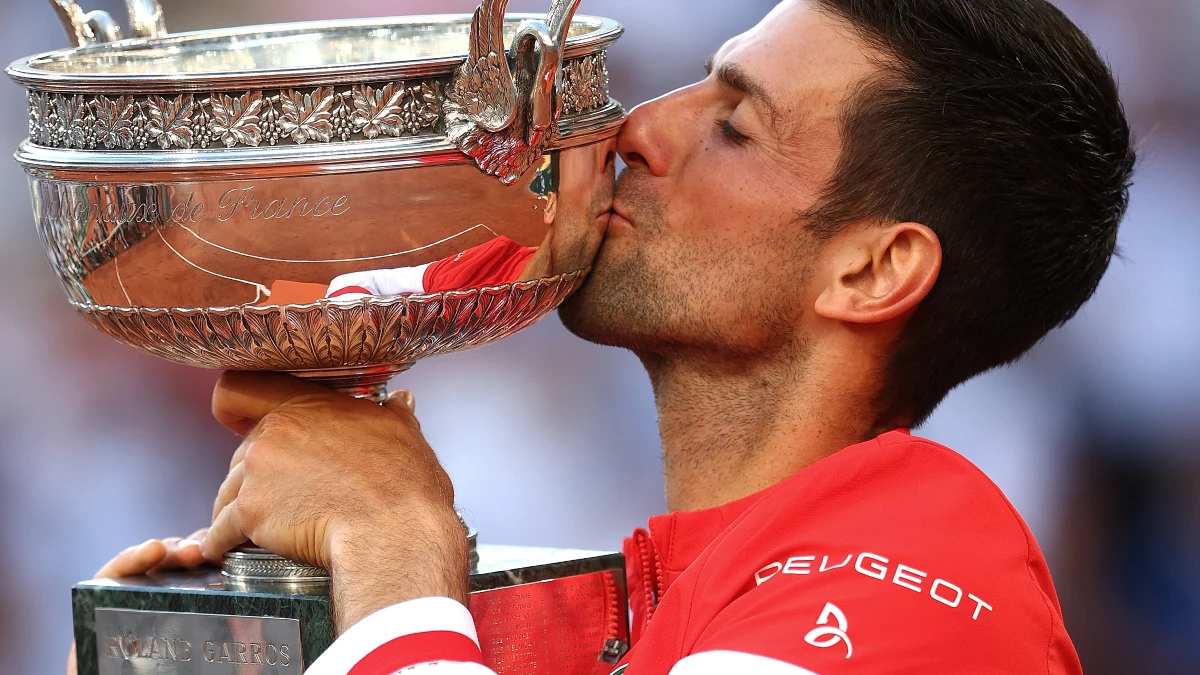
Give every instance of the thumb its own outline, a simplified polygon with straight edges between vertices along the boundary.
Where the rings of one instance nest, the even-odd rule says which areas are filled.
[[[415,397],[411,391],[400,390],[391,393],[383,404],[383,406],[403,419],[413,422],[418,429],[420,428],[419,422],[415,417]]]

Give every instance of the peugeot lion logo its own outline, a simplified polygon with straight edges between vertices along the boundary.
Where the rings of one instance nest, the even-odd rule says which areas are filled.
[[[847,634],[848,626],[848,621],[842,610],[832,603],[827,603],[817,621],[818,627],[808,632],[804,638],[805,642],[819,648],[829,648],[843,641],[847,650],[846,659],[850,658],[852,654],[852,644]],[[831,620],[836,620],[837,627],[830,626]]]

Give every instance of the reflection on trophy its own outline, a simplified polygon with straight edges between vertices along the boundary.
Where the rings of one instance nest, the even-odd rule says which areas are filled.
[[[507,0],[486,0],[474,15],[278,25],[169,35],[155,0],[129,0],[133,38],[121,39],[121,29],[105,12],[85,12],[71,0],[52,0],[76,47],[18,60],[6,72],[28,90],[31,134],[15,155],[29,175],[36,223],[51,262],[72,304],[95,328],[133,347],[176,362],[208,368],[283,371],[357,396],[383,400],[387,381],[420,359],[482,345],[527,327],[551,311],[580,284],[599,246],[613,186],[613,140],[625,112],[608,94],[606,51],[623,30],[612,20],[574,15],[578,0],[555,0],[547,17],[504,16]],[[223,570],[81,583],[73,594],[80,673],[299,673],[333,641],[326,573],[248,546],[227,556]],[[596,673],[617,660],[627,641],[623,565],[619,554],[480,545],[473,558],[471,606],[488,664],[499,672]]]

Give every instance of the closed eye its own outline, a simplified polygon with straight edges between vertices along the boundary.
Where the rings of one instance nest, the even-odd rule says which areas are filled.
[[[740,132],[733,126],[729,120],[721,120],[716,123],[723,137],[728,141],[735,144],[740,145],[744,144],[749,141],[749,138]]]

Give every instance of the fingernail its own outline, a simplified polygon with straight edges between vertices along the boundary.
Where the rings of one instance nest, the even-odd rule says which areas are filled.
[[[195,539],[183,539],[178,544],[179,548],[194,547],[199,547],[201,544],[201,542]]]
[[[155,539],[150,539],[138,545],[135,550],[139,553],[147,549],[150,545],[154,544],[157,540]]]

